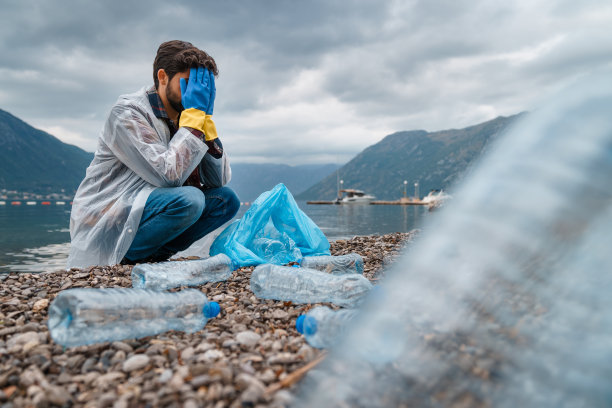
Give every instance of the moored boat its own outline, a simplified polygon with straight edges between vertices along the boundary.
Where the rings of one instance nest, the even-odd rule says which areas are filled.
[[[375,196],[366,193],[361,190],[351,189],[343,189],[338,191],[340,194],[344,193],[344,195],[336,200],[336,204],[370,204],[375,198]]]

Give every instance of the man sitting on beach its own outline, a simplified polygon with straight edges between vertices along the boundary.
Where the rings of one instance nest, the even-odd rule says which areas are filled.
[[[131,94],[121,96],[112,108],[98,141],[97,150],[73,201],[70,223],[71,245],[67,268],[128,263],[163,261],[227,222],[236,214],[240,204],[233,190],[223,186],[229,182],[231,175],[230,167],[212,119],[216,89],[215,80],[218,70],[214,59],[188,42],[170,41],[160,45],[153,66],[154,85]]]

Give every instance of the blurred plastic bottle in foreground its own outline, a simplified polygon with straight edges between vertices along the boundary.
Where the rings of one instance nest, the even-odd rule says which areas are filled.
[[[231,260],[226,254],[219,254],[212,257],[200,260],[178,261],[173,261],[157,263],[136,265],[132,270],[132,286],[135,288],[142,288],[158,290],[164,290],[184,286],[197,286],[209,282],[215,282],[227,280],[231,275],[234,268]]]
[[[358,313],[356,309],[344,309],[335,311],[325,306],[320,306],[312,309],[306,314],[299,316],[296,322],[296,328],[299,333],[303,334],[307,342],[312,346],[318,348],[328,348],[334,345],[343,332]]]
[[[357,273],[362,274],[364,269],[364,263],[362,258],[357,252],[344,255],[336,256],[329,255],[313,256],[307,256],[303,258],[300,264],[302,267],[315,269],[333,274],[338,274]]]
[[[209,302],[204,294],[198,290],[188,289],[173,293],[142,289],[120,288],[99,289],[89,288],[80,288],[61,291],[49,308],[48,326],[52,339],[57,343],[64,346],[75,346],[149,336],[172,330],[195,332],[202,329],[209,319],[218,315],[220,308],[217,302]]]
[[[282,300],[298,303],[308,303],[329,302],[342,306],[355,306],[361,302],[365,296],[372,288],[372,284],[363,276],[355,274],[334,275],[308,268],[298,268],[268,264],[263,264],[256,267],[251,276],[251,289],[258,298]]]

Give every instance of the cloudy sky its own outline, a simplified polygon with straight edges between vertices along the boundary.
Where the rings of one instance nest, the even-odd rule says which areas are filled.
[[[0,0],[0,108],[63,140],[92,152],[108,111],[118,96],[152,84],[152,63],[159,43],[174,38],[188,41],[212,54],[219,67],[215,116],[218,130],[233,162],[268,162],[294,164],[344,162],[390,133],[401,130],[461,128],[504,115],[537,109],[540,100],[573,80],[592,71],[612,67],[612,2],[608,0],[439,0],[374,1],[342,0],[163,1]]]

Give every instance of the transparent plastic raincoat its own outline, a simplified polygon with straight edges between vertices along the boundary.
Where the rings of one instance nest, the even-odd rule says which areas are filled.
[[[155,115],[148,99],[146,87],[136,93],[120,96],[110,113],[98,142],[96,153],[74,198],[70,221],[71,245],[67,268],[97,265],[111,265],[119,263],[127,252],[137,231],[144,206],[150,193],[157,187],[177,187],[182,185],[195,168],[199,164],[201,181],[205,187],[219,187],[229,183],[231,172],[225,152],[219,160],[207,153],[208,147],[187,129],[181,127],[172,138],[167,124]]]

